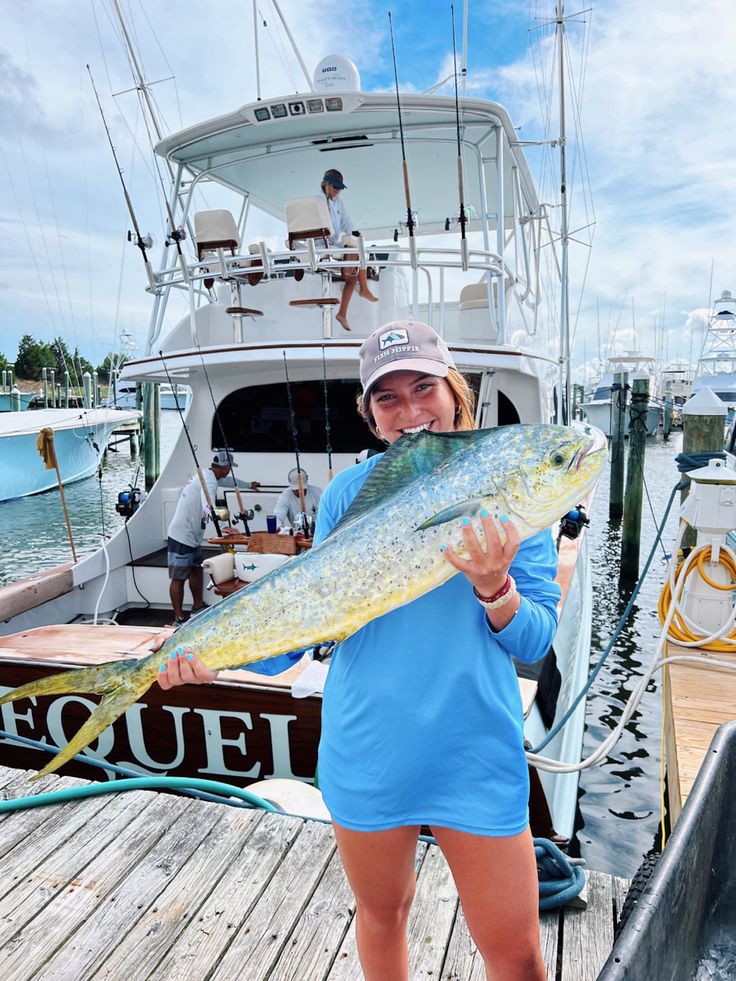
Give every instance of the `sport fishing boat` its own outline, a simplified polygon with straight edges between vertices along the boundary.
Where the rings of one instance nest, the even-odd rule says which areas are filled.
[[[614,374],[628,372],[629,385],[634,378],[648,378],[650,383],[650,396],[646,416],[647,435],[655,436],[662,419],[662,400],[658,398],[654,389],[655,377],[655,360],[638,352],[628,352],[606,360],[604,370],[591,398],[581,403],[581,407],[590,423],[610,437],[612,433],[612,387],[614,383]],[[623,430],[628,434],[630,422],[628,405],[627,405]]]
[[[730,291],[725,290],[713,304],[701,352],[692,386],[693,395],[705,388],[711,389],[721,400],[727,404],[731,413],[736,406],[736,340],[734,336],[734,328],[736,321],[736,303]]]
[[[558,247],[511,120],[503,106],[488,100],[412,93],[401,95],[361,91],[357,70],[347,59],[331,56],[318,65],[309,92],[255,101],[161,139],[154,150],[174,168],[170,243],[152,277],[153,305],[146,352],[123,366],[121,380],[142,383],[149,394],[163,384],[188,386],[190,393],[186,424],[164,468],[138,509],[132,501],[126,525],[98,552],[79,562],[0,589],[0,680],[4,690],[64,667],[139,656],[171,618],[166,561],[167,529],[182,489],[194,470],[193,445],[206,467],[215,449],[226,446],[245,478],[260,482],[259,489],[223,492],[233,522],[245,513],[249,532],[234,554],[213,548],[204,566],[214,587],[205,593],[208,605],[264,573],[310,542],[268,533],[267,522],[294,462],[293,431],[310,484],[325,487],[333,471],[352,465],[362,451],[377,449],[355,409],[360,341],[381,324],[408,317],[428,322],[442,335],[477,396],[479,427],[561,421],[560,351],[566,350],[547,306],[558,298],[540,289],[540,255]],[[297,655],[275,676],[239,669],[224,672],[216,684],[162,692],[156,685],[85,754],[145,772],[209,777],[241,784],[279,776],[314,781],[322,694],[304,681],[311,662]],[[570,708],[586,677],[591,633],[591,576],[582,514],[553,530],[559,539],[560,625],[549,654],[520,680],[529,743],[536,746]],[[5,728],[61,745],[89,714],[90,699],[66,694],[3,707]],[[542,773],[533,782],[532,812],[534,832],[571,837],[577,800],[577,773]],[[349,188],[347,204],[360,230],[357,261],[329,242],[332,226],[319,181],[327,168],[338,168]],[[376,304],[353,297],[347,331],[335,318],[341,269],[358,265],[368,273]],[[583,700],[546,748],[550,757],[572,763],[580,760],[585,705]],[[254,206],[284,222],[285,243],[275,247],[250,234]],[[207,181],[231,192],[233,209],[195,211],[196,192]],[[39,768],[45,761],[40,752],[3,743],[0,761]],[[167,303],[175,290],[189,295],[189,313],[167,327]],[[460,146],[465,198],[458,207],[456,178]],[[404,147],[412,201],[407,201],[401,176]],[[88,768],[72,762],[62,772],[90,775]],[[211,523],[205,538],[217,538]]]
[[[59,474],[64,485],[90,476],[95,472],[112,433],[122,425],[139,420],[140,412],[105,409],[52,409],[0,413],[0,502],[35,494],[57,487]],[[58,470],[46,467],[37,449],[37,440],[42,429],[53,430]]]

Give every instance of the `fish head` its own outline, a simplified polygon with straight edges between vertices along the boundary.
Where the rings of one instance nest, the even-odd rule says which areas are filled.
[[[514,521],[523,538],[549,527],[570,509],[581,503],[595,487],[607,459],[607,440],[599,430],[589,426],[519,425],[508,427],[494,448],[490,463],[493,488],[489,500],[493,498]]]

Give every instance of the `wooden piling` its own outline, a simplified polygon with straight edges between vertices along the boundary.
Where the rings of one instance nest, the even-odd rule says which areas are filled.
[[[622,583],[633,585],[638,579],[639,565],[644,465],[647,430],[647,412],[649,400],[649,377],[633,379],[630,413],[629,438],[629,458],[624,505],[621,557],[620,579]]]
[[[709,388],[701,390],[686,403],[682,410],[683,426],[683,454],[687,455],[699,453],[716,453],[724,451],[725,427],[727,407]],[[688,526],[683,537],[682,547],[693,547],[696,543],[696,531]],[[688,484],[681,492],[681,504],[689,494],[689,479],[683,475]]]
[[[667,397],[664,403],[663,430],[663,440],[667,441],[671,432],[673,404],[671,399]]]
[[[611,432],[611,466],[609,500],[609,519],[619,521],[623,514],[625,457],[625,419],[628,384],[628,372],[614,372],[614,382],[612,387]]]
[[[159,385],[147,383],[142,385],[143,399],[144,444],[143,448],[145,479],[145,487],[148,492],[157,479],[160,473],[160,455],[159,432],[160,410],[160,392]]]

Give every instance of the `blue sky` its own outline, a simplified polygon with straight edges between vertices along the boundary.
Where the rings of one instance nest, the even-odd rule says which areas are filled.
[[[613,341],[618,351],[635,345],[653,354],[656,328],[665,325],[668,357],[697,355],[713,263],[713,293],[736,288],[736,189],[734,103],[736,88],[736,11],[730,0],[704,0],[695,6],[680,0],[605,0],[585,15],[586,25],[570,24],[570,45],[579,88],[582,44],[587,53],[580,111],[596,228],[592,252],[580,247],[572,255],[575,362],[591,361]],[[115,346],[116,333],[124,327],[143,345],[150,311],[137,251],[123,242],[129,219],[84,64],[92,68],[142,227],[161,241],[164,222],[135,94],[111,95],[131,87],[130,75],[111,15],[111,0],[27,0],[6,7],[0,44],[0,350],[12,359],[23,332],[50,339],[58,332],[94,361]],[[176,78],[153,87],[168,132],[232,109],[255,98],[251,0],[234,0],[224,21],[222,4],[204,0],[123,0],[149,79]],[[541,138],[545,132],[530,44],[530,26],[552,12],[553,0],[478,0],[470,5],[468,93],[502,101],[525,139]],[[356,61],[364,89],[390,89],[393,83],[385,4],[364,0],[340,8],[311,0],[280,0],[310,72],[322,56],[338,50]],[[451,50],[449,3],[400,0],[392,4],[401,86],[422,91],[449,74]],[[259,0],[258,8],[269,26],[261,31],[263,94],[282,94],[303,83],[269,0]],[[586,224],[592,213],[584,208],[577,156],[572,227]],[[547,168],[541,188],[550,190],[553,173]],[[455,12],[460,43],[462,5]],[[274,233],[273,223],[264,219],[263,234]],[[567,2],[567,14],[586,6]]]

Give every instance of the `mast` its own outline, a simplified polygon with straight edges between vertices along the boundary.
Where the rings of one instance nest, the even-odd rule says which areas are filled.
[[[557,422],[563,424],[568,423],[571,401],[569,300],[568,259],[569,244],[566,163],[565,75],[564,50],[564,0],[556,0],[556,36],[558,47],[560,127],[559,132],[560,159],[561,249],[560,343],[560,361],[559,396],[557,410]]]

